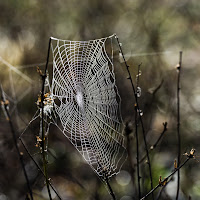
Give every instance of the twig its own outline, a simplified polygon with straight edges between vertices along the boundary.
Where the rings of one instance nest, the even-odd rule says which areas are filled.
[[[105,180],[109,190],[110,195],[112,196],[113,200],[117,200],[116,199],[115,195],[109,183],[108,176],[105,176]]]
[[[184,164],[182,164],[177,168],[169,175],[160,183],[154,188],[144,196],[141,200],[144,200],[145,199],[159,187],[164,185],[163,184],[167,182],[169,178],[175,174],[176,172],[180,170],[180,168],[182,168],[191,158],[195,158],[193,156],[189,155],[187,159],[182,163]]]
[[[170,182],[172,179],[171,177],[171,179],[167,181],[167,182],[161,189],[158,195],[157,196],[156,200],[159,200],[161,196],[162,193],[166,187]]]
[[[157,93],[160,89],[162,86],[164,82],[163,78],[160,83],[159,82],[159,86],[158,84],[155,88],[152,88],[148,90],[149,92],[152,96],[151,100],[150,101],[150,102],[147,107],[150,108],[149,114],[150,113],[151,113],[150,118],[149,123],[148,127],[149,126],[148,130],[152,129],[151,128],[152,121],[153,117],[152,119],[153,114],[152,113],[154,113],[150,110],[152,110],[152,106],[154,102],[155,98],[155,97]],[[149,132],[150,131],[147,131],[146,136],[147,138],[147,136]]]
[[[127,70],[128,74],[128,79],[130,80],[134,95],[135,99],[135,104],[137,112],[139,112],[139,119],[141,123],[143,138],[145,146],[145,149],[147,157],[147,161],[149,169],[149,173],[151,186],[151,189],[153,189],[153,184],[152,173],[150,160],[149,153],[146,140],[145,132],[142,118],[138,102],[137,94],[134,86],[133,81],[131,77],[131,75],[128,64],[126,62],[121,46],[119,42],[119,40],[116,34],[115,37],[119,46],[120,52],[121,53]],[[152,192],[152,199],[154,200],[154,196]]]
[[[17,142],[17,138],[16,134],[11,118],[10,114],[8,110],[8,102],[6,102],[6,100],[4,96],[2,86],[1,87],[1,92],[2,106],[3,106],[6,113],[7,119],[9,123],[10,127],[14,142],[20,161],[23,171],[26,181],[26,182],[29,192],[31,200],[33,200],[33,196],[32,191],[28,177],[25,167],[25,165],[23,159],[23,154],[24,153],[20,152]]]
[[[153,144],[150,148],[151,150],[155,149],[161,139],[166,131],[167,131],[167,122],[164,122],[163,125],[164,127],[162,132],[157,140],[154,144],[154,146]]]
[[[167,130],[167,122],[164,122],[163,124],[163,128],[164,127],[162,132],[155,143],[151,146],[149,150],[151,151],[155,149],[161,139],[164,135]],[[146,157],[146,156],[145,154],[139,162],[141,162],[139,163],[143,162]]]
[[[132,158],[131,147],[133,146],[132,143],[132,139],[133,137],[131,136],[132,130],[130,127],[129,123],[127,121],[125,128],[125,132],[127,139],[127,150],[129,162],[130,168],[130,172],[132,180],[133,185],[135,186],[134,181],[135,183],[135,167],[134,162]]]
[[[149,153],[148,149],[147,144],[145,133],[144,128],[143,120],[141,120],[142,119],[140,115],[140,119],[141,124],[142,128],[143,132],[142,130],[144,143],[145,145],[145,149],[147,157],[147,163],[149,167],[149,172],[150,178],[151,188],[153,188],[153,182],[152,173],[150,160]],[[152,199],[154,200],[154,196],[152,192]]]
[[[177,67],[178,76],[177,83],[177,128],[178,144],[178,159],[177,166],[178,168],[180,164],[181,148],[181,144],[180,127],[180,89],[181,91],[180,83],[180,79],[182,64],[182,51],[180,51],[179,63]],[[178,171],[177,188],[176,200],[178,200],[179,195],[180,181],[180,171]]]
[[[139,159],[139,145],[138,130],[138,113],[137,108],[138,110],[136,103],[135,106],[135,128],[136,144],[136,152],[137,168],[137,172],[138,188],[138,199],[142,198],[141,197],[140,181],[140,168],[139,164],[140,166]],[[138,90],[140,71],[140,65],[142,64],[138,65],[138,72],[136,81],[136,92],[138,92],[137,90]]]
[[[51,194],[49,186],[49,182],[47,170],[47,162],[45,152],[45,143],[46,143],[45,141],[46,137],[45,139],[44,117],[44,93],[45,83],[46,75],[48,64],[50,51],[51,39],[50,37],[49,41],[47,57],[45,70],[43,75],[42,73],[41,75],[42,79],[42,83],[41,98],[41,109],[42,115],[41,119],[42,125],[42,139],[41,143],[42,149],[42,153],[43,165],[44,171],[46,182],[47,189],[50,200],[52,200]]]
[[[154,90],[152,93],[153,97],[152,99],[154,99],[154,98],[156,94],[163,84],[164,80],[162,79],[160,83]]]
[[[45,175],[38,163],[37,163],[33,157],[24,143],[21,137],[19,137],[19,139],[21,142],[25,150],[29,156],[36,166],[39,171],[41,172],[44,177],[45,177]],[[62,199],[54,187],[51,183],[50,181],[49,184],[50,186],[56,194],[59,199],[62,200]]]

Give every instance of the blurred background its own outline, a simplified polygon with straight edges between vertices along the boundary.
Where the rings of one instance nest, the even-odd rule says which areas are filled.
[[[166,0],[162,1],[154,0],[93,0],[77,1],[62,0],[52,1],[22,0],[18,1],[12,0],[0,1],[0,81],[10,103],[9,108],[18,137],[23,131],[37,110],[36,102],[41,88],[41,81],[36,69],[37,65],[43,70],[46,59],[49,37],[53,37],[71,40],[89,40],[108,36],[117,33],[134,81],[137,73],[137,65],[142,63],[141,67],[140,86],[142,90],[142,94],[139,100],[143,114],[144,124],[147,137],[148,148],[153,145],[163,130],[163,122],[168,122],[168,128],[155,150],[151,152],[150,157],[152,164],[154,187],[158,184],[159,176],[165,177],[173,171],[174,161],[177,157],[176,104],[177,72],[176,66],[179,61],[179,51],[183,51],[183,61],[181,79],[181,154],[189,152],[191,148],[196,148],[196,155],[200,155],[200,76],[200,2],[196,0]],[[51,181],[63,199],[70,200],[110,199],[109,193],[102,183],[66,138],[52,125],[49,136],[49,163],[48,168]],[[8,123],[5,118],[4,113],[1,109],[0,116],[0,200],[26,199],[27,189]],[[122,115],[125,123],[129,126],[130,132],[129,137],[132,166],[136,163],[136,154],[134,130],[134,98],[129,80],[128,81],[125,65],[117,54],[115,60],[115,73],[118,87],[122,100]],[[130,168],[129,158],[122,168],[122,172],[111,179],[111,184],[118,200],[131,200],[137,198],[136,168]],[[188,199],[190,195],[193,200],[200,199],[200,177],[199,162],[194,159],[181,169],[181,176],[180,199]],[[24,159],[35,198],[39,200],[48,199],[44,179],[24,150],[19,142],[20,149],[24,152]],[[23,134],[23,139],[36,160],[40,162],[39,150],[35,145],[39,127],[39,120],[34,120]],[[141,175],[142,195],[146,194],[150,187],[147,167],[144,160],[141,164]],[[176,175],[163,192],[161,199],[174,199],[176,194]],[[146,155],[139,126],[140,144],[140,157]],[[181,162],[185,160],[187,156],[181,155]],[[58,199],[54,193],[52,199]]]

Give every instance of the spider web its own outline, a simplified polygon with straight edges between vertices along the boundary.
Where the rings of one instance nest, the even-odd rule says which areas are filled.
[[[110,59],[106,51],[106,44],[109,42],[112,50],[112,42],[114,35],[109,37],[95,40],[85,41],[72,41],[53,38],[51,45],[53,57],[53,70],[50,91],[50,95],[53,100],[53,106],[61,124],[60,128],[65,136],[66,136],[91,167],[103,180],[110,177],[115,174],[119,173],[120,169],[126,158],[125,153],[126,155],[123,132],[123,124],[120,111],[121,100],[115,83],[114,68],[112,58]],[[52,113],[49,110],[46,114]],[[54,121],[58,127],[58,122]]]
[[[12,115],[14,115],[16,119],[17,127],[19,128],[23,121],[20,116],[20,114],[18,110],[18,105],[30,92],[33,87],[33,83],[32,79],[25,74],[14,66],[5,60],[0,56],[0,68],[4,68],[7,67],[8,69],[7,79],[2,82],[4,82],[6,83],[2,85],[8,85],[10,86],[6,88],[7,93],[4,92],[5,98],[6,99],[9,101],[9,111],[12,117]],[[5,113],[5,111],[3,111],[5,116],[7,117]],[[3,78],[3,76],[0,77]]]

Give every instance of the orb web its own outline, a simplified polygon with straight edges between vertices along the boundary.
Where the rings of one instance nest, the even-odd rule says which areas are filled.
[[[87,41],[75,41],[63,40],[52,38],[51,46],[53,57],[53,69],[50,92],[52,97],[55,111],[61,123],[61,129],[63,133],[80,153],[96,173],[103,179],[105,176],[109,178],[113,175],[118,173],[126,158],[126,153],[123,133],[123,124],[120,111],[121,100],[115,83],[114,68],[112,58],[108,56],[106,49],[106,45],[110,44],[112,50],[112,42],[114,35],[106,38]]]

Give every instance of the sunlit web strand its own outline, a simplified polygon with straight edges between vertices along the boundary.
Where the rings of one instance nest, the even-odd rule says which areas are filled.
[[[135,57],[148,56],[152,56],[169,54],[176,54],[180,52],[178,51],[165,51],[161,52],[144,52],[138,53],[126,54],[125,57]],[[15,68],[19,69],[22,68],[35,68],[39,66],[39,67],[41,66],[45,66],[46,64],[46,62],[41,62],[39,63],[34,63],[30,64],[20,65],[15,66]],[[53,64],[53,62],[49,62],[49,65]],[[116,58],[118,57],[117,55]]]

